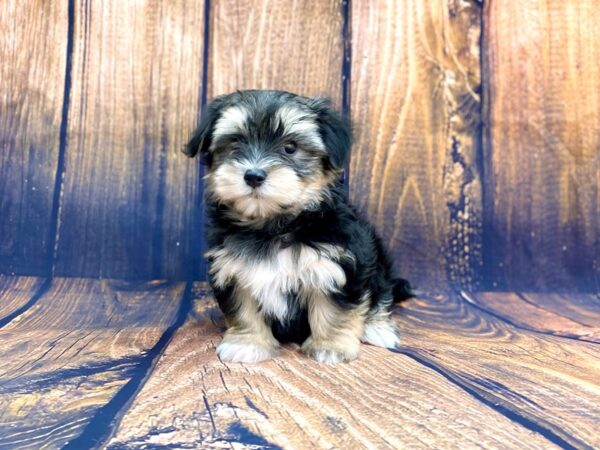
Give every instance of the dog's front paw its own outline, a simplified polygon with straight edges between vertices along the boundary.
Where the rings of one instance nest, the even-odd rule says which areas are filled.
[[[244,340],[239,336],[231,336],[226,335],[216,349],[216,353],[222,361],[231,362],[253,363],[270,359],[277,354],[277,346],[263,342],[253,341],[251,337],[246,336]]]
[[[336,364],[342,362],[350,362],[357,358],[359,353],[359,343],[358,342],[343,347],[331,342],[314,340],[311,336],[303,344],[301,348],[304,353],[310,357],[321,363],[330,364]]]

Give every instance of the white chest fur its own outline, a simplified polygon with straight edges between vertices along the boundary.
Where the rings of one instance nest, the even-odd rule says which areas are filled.
[[[339,263],[343,258],[354,259],[340,247],[328,244],[321,244],[314,248],[302,244],[279,249],[266,258],[258,258],[250,256],[241,256],[226,245],[209,251],[206,255],[212,258],[210,272],[217,287],[223,288],[232,282],[248,290],[259,304],[264,313],[282,320],[288,316],[288,296],[292,293],[300,294],[299,299],[305,293],[311,290],[317,290],[327,293],[335,292],[346,284],[346,276]]]

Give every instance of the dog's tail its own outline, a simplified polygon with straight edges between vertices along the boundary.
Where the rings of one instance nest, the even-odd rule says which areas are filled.
[[[394,284],[392,293],[394,303],[398,303],[404,301],[408,299],[416,296],[419,292],[411,287],[410,283],[406,280],[401,278],[397,278],[393,280]]]

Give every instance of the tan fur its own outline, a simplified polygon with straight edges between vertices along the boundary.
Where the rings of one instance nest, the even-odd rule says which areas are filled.
[[[240,216],[241,221],[263,220],[284,211],[292,214],[297,213],[313,204],[315,205],[322,201],[327,191],[325,187],[333,181],[334,176],[319,172],[316,176],[301,180],[291,168],[278,166],[271,168],[266,168],[268,175],[264,185],[254,190],[244,182],[244,173],[251,166],[243,163],[222,164],[214,171],[207,174],[204,179],[209,192],[213,193],[220,201],[231,206]]]
[[[222,341],[217,348],[217,353],[222,360],[233,362],[256,362],[269,359],[276,355],[279,344],[259,310],[256,302],[248,291],[242,288],[236,288],[235,295],[239,312],[233,317],[228,318],[228,329],[225,334]]]
[[[319,362],[333,364],[344,361],[348,362],[358,358],[360,346],[360,337],[362,337],[368,306],[365,302],[352,309],[343,309],[336,305],[328,295],[320,291],[313,290],[307,297],[309,321],[311,329],[311,336],[303,343],[302,349],[305,353]]]
[[[321,244],[316,248],[300,244],[290,231],[287,237],[273,237],[268,250],[257,255],[255,250],[225,235],[220,238],[220,245],[206,254],[211,260],[211,281],[216,288],[235,286],[232,299],[227,299],[228,329],[217,351],[222,360],[252,362],[269,358],[275,354],[278,344],[271,331],[270,319],[283,323],[297,316],[296,306],[308,309],[311,335],[302,346],[303,351],[319,361],[329,363],[354,360],[358,355],[361,338],[377,345],[389,344],[395,335],[388,318],[369,316],[370,294],[365,292],[358,306],[340,307],[331,297],[346,287],[346,274],[341,263],[355,264],[355,256],[339,246]],[[261,121],[256,134],[249,117],[262,103],[253,104],[249,100],[220,110],[212,134],[213,164],[205,177],[207,194],[210,201],[223,205],[221,217],[238,225],[260,229],[279,216],[289,219],[298,216],[302,211],[318,209],[324,200],[335,202],[331,188],[339,176],[339,170],[332,169],[325,159],[331,149],[325,147],[319,113],[307,103],[290,101],[283,105],[271,116],[258,115],[255,119]],[[267,126],[277,135],[276,144],[268,146],[257,144]],[[267,175],[258,183],[245,181],[249,170],[262,170]],[[290,295],[294,295],[299,304],[290,309]],[[228,135],[240,133],[246,138],[228,139]]]

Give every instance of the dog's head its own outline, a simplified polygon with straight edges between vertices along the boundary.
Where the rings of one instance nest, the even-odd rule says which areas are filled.
[[[261,91],[256,90],[238,92],[216,98],[202,114],[201,122],[184,151],[189,156],[194,157],[199,151],[205,160],[208,170],[205,177],[207,194],[210,199],[224,205],[242,221],[268,219],[283,214],[296,214],[303,210],[313,208],[329,195],[331,186],[336,183],[347,158],[351,144],[349,124],[334,110],[328,100],[321,98],[308,98],[281,91]]]

